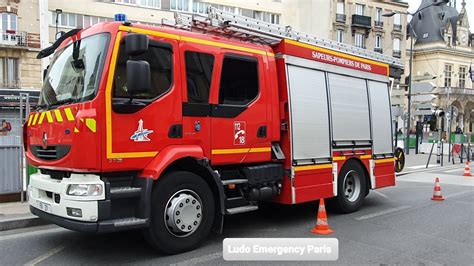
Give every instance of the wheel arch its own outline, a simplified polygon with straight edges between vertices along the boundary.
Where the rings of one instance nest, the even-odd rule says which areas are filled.
[[[171,172],[176,171],[184,171],[191,172],[199,176],[206,182],[213,193],[214,197],[215,208],[214,231],[221,232],[223,225],[223,217],[225,213],[225,196],[223,187],[218,174],[210,167],[209,162],[207,158],[201,158],[203,159],[187,156],[189,157],[183,157],[176,160],[171,163],[162,171],[161,175]]]
[[[367,163],[364,163],[360,158],[354,157],[351,158],[344,162],[340,169],[342,169],[349,161],[353,161],[358,164],[360,165],[363,170],[365,176],[366,182],[366,195],[368,194],[371,188],[371,183],[370,174],[368,169],[370,166],[370,164],[368,160]]]

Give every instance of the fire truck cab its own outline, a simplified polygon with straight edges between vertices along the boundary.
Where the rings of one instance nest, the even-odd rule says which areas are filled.
[[[24,146],[29,163],[39,168],[41,172],[31,176],[28,194],[32,213],[61,226],[78,231],[99,233],[141,228],[150,244],[164,253],[177,253],[192,249],[205,239],[212,229],[222,230],[224,216],[258,209],[259,202],[270,201],[283,204],[296,204],[328,197],[341,212],[357,211],[370,190],[395,184],[388,78],[389,65],[397,59],[351,53],[311,42],[271,36],[272,43],[261,42],[262,36],[249,41],[225,36],[231,25],[243,17],[212,9],[215,18],[233,17],[222,32],[202,30],[192,31],[166,26],[148,26],[123,22],[102,23],[83,30],[74,30],[64,35],[52,46],[40,52],[39,58],[55,54],[47,71],[37,110],[31,113],[24,127]]]

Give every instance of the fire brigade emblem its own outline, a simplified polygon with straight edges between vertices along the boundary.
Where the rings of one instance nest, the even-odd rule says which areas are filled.
[[[143,125],[143,121],[141,118],[138,122],[138,128],[130,138],[136,142],[147,142],[151,140],[148,137],[148,135],[154,132],[153,130],[144,129]]]

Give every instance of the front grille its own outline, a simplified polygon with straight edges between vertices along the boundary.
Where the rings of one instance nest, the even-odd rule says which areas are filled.
[[[46,146],[48,147],[44,148],[42,146],[36,145],[32,145],[30,146],[32,154],[35,156],[40,159],[50,161],[61,159],[67,155],[70,149],[70,146],[68,145]]]

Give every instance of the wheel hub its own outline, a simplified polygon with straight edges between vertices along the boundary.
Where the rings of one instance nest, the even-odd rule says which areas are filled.
[[[360,194],[361,189],[361,185],[360,176],[354,171],[349,171],[346,175],[344,179],[344,183],[343,190],[346,198],[349,202],[353,202],[356,201]]]
[[[194,232],[199,226],[201,222],[202,218],[202,204],[201,200],[198,195],[194,192],[190,190],[182,190],[175,193],[169,200],[167,206],[165,210],[165,218],[166,226],[171,234],[178,236],[186,236]]]

